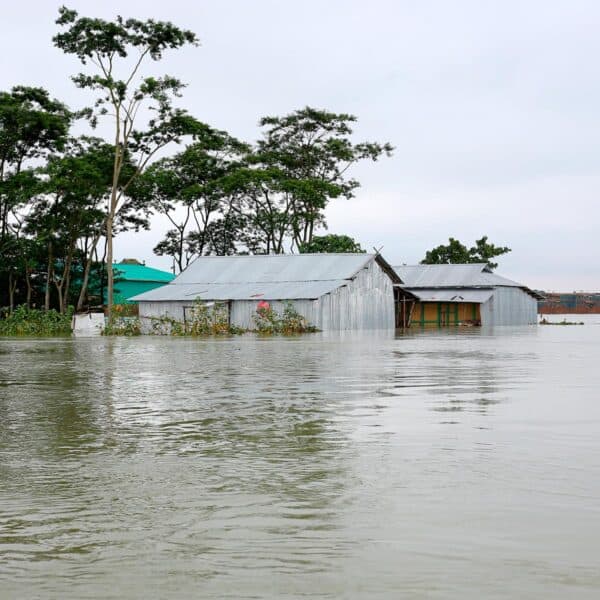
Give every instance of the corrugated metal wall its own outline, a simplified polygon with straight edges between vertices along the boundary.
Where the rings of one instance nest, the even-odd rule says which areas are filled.
[[[481,305],[481,321],[483,326],[513,326],[535,324],[537,323],[537,300],[519,288],[511,287],[498,287],[494,289],[494,294],[488,301]]]
[[[346,285],[315,300],[292,300],[291,302],[297,311],[306,318],[309,323],[324,331],[333,330],[371,330],[394,329],[395,323],[394,295],[392,282],[377,263],[373,260]],[[183,306],[193,306],[193,301],[184,301],[157,302],[139,302],[139,311],[145,331],[149,330],[151,317],[159,317],[166,316],[183,321]],[[230,319],[232,324],[245,329],[255,329],[253,317],[256,313],[258,300],[238,300],[231,303]],[[270,301],[273,308],[279,312],[283,310],[285,302]]]

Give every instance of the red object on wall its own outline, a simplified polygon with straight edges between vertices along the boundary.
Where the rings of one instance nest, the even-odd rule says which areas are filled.
[[[263,300],[259,301],[257,306],[257,310],[269,310],[270,308],[270,304],[266,301]]]

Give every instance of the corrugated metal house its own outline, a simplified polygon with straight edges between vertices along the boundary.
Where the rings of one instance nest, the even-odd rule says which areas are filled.
[[[286,302],[291,302],[297,311],[320,330],[347,330],[392,329],[396,326],[397,298],[405,294],[393,286],[401,281],[396,273],[380,255],[368,254],[301,254],[295,255],[210,256],[198,258],[168,285],[131,298],[139,303],[139,314],[142,320],[167,316],[183,322],[196,301],[212,302],[227,305],[230,324],[246,329],[255,329],[254,316],[261,300],[268,300],[274,310],[281,312]]]
[[[484,264],[459,264],[398,266],[394,268],[402,281],[401,288],[414,294],[418,300],[410,309],[410,323],[414,324],[443,326],[459,324],[504,325],[524,325],[537,323],[537,302],[541,295],[523,285],[495,274]]]

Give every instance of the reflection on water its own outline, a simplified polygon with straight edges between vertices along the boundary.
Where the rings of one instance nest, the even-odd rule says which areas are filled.
[[[201,597],[206,598],[471,597],[596,597],[600,590],[597,560],[600,428],[599,388],[600,328],[592,327],[417,331],[394,338],[388,335],[317,335],[291,339],[232,338],[224,340],[140,339],[0,340],[0,598],[45,597],[76,598]]]

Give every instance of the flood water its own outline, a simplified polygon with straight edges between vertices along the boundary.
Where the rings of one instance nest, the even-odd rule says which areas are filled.
[[[252,336],[218,340],[147,338],[115,339],[0,340],[0,599],[243,598],[600,598],[600,318],[587,317],[585,326],[415,331],[406,336],[317,334],[293,339],[258,339]]]

